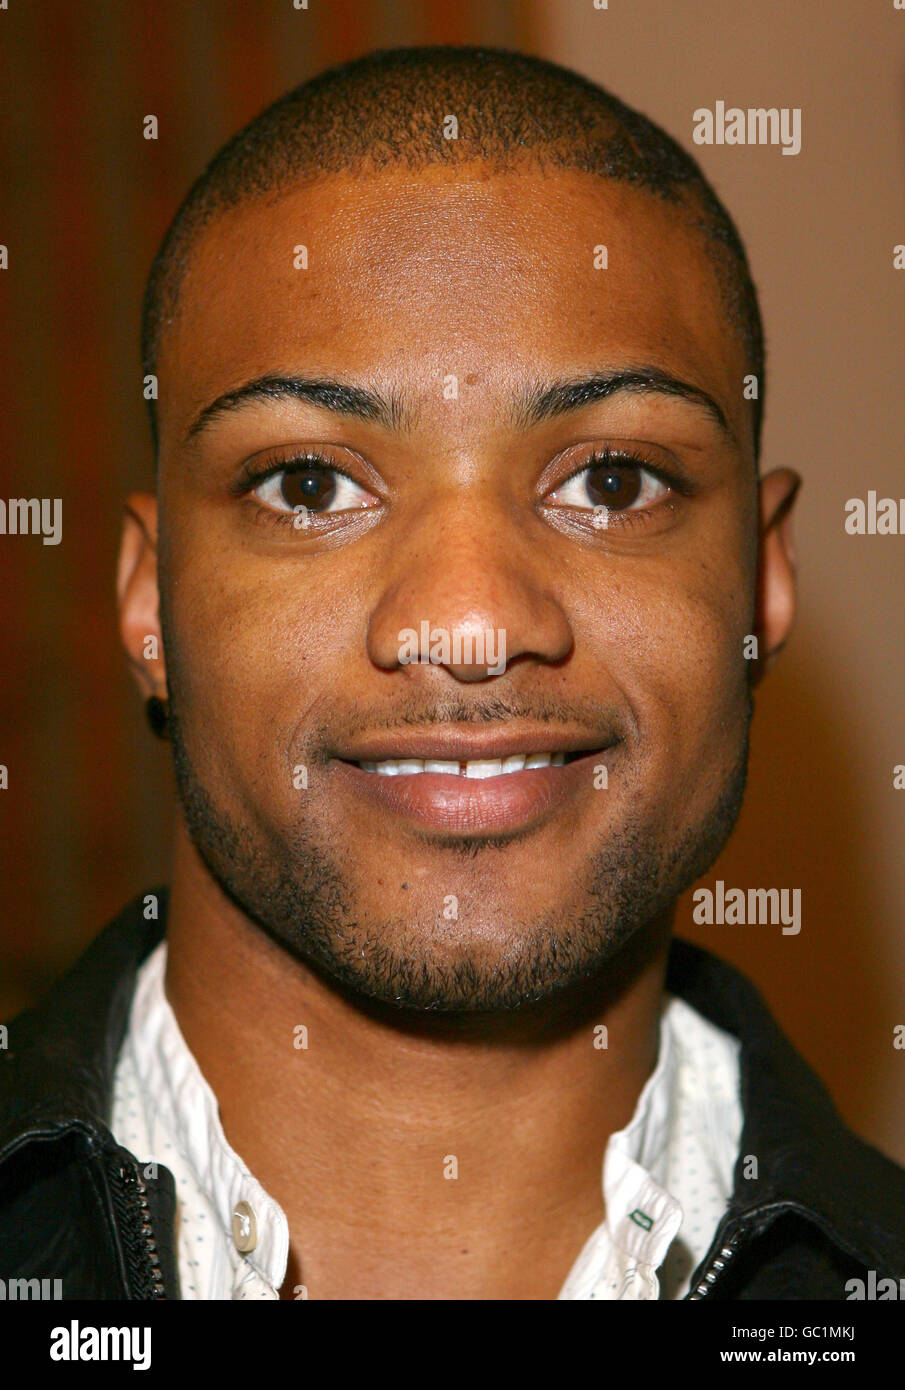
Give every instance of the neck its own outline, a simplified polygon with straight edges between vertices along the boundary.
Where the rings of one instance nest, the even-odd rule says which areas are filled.
[[[284,1296],[301,1283],[313,1298],[555,1298],[586,1239],[604,1218],[601,1173],[607,1140],[630,1120],[642,1087],[655,1066],[670,922],[662,919],[638,930],[601,977],[537,1005],[502,1016],[406,1015],[347,996],[274,941],[221,892],[183,831],[178,832],[168,914],[166,992],[186,1042],[216,1096],[227,1141],[288,1216],[291,1252]],[[595,1046],[595,1026],[605,1024],[607,1047]]]

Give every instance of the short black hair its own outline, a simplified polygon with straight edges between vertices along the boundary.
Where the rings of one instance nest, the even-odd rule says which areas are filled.
[[[143,374],[154,375],[162,331],[175,313],[182,279],[196,235],[218,215],[245,202],[281,192],[292,184],[343,171],[359,174],[395,166],[413,168],[480,159],[502,170],[528,162],[540,168],[566,168],[633,185],[671,203],[706,236],[705,244],[718,270],[729,318],[742,337],[758,393],[752,404],[756,459],[759,455],[765,386],[765,349],[761,316],[744,246],[732,220],[692,156],[656,124],[583,76],[544,59],[506,50],[463,45],[410,47],[376,51],[324,71],[288,92],[251,121],[214,156],[181,203],[148,274],[142,317]],[[444,120],[455,115],[458,138],[444,138]],[[158,446],[155,402],[149,401],[154,452]]]

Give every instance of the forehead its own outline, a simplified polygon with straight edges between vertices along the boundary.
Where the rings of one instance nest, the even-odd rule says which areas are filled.
[[[165,331],[159,357],[162,436],[184,430],[196,411],[220,393],[274,370],[301,369],[384,384],[418,397],[450,373],[471,373],[486,384],[488,397],[510,393],[526,381],[630,362],[656,364],[716,394],[741,439],[743,347],[727,316],[718,276],[703,233],[695,229],[681,206],[619,183],[569,171],[530,169],[502,173],[478,166],[328,176],[280,195],[251,201],[217,218],[202,231],[191,250],[174,321]]]

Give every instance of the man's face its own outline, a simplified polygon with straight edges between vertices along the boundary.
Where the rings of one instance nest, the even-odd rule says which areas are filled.
[[[734,824],[743,791],[750,703],[744,636],[753,630],[757,497],[744,351],[729,322],[701,234],[688,229],[675,207],[630,188],[567,172],[493,174],[481,168],[330,178],[269,203],[255,202],[219,218],[199,239],[160,358],[160,581],[167,679],[181,798],[190,833],[213,875],[254,920],[332,979],[381,999],[440,1009],[494,1009],[541,997],[598,968],[710,865]],[[261,377],[333,380],[399,403],[394,412],[368,419],[281,392],[235,402],[188,437],[199,413],[217,398]],[[637,367],[655,368],[707,393],[725,414],[726,430],[700,402],[661,391],[626,389],[580,403],[542,395],[550,385]],[[507,757],[554,753],[553,765],[501,770]]]

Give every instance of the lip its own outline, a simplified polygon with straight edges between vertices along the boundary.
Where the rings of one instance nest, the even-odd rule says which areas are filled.
[[[509,725],[505,730],[490,727],[483,733],[471,732],[466,734],[452,727],[440,728],[429,731],[395,732],[391,734],[377,735],[359,742],[337,754],[346,762],[376,762],[393,759],[425,759],[463,762],[506,758],[513,755],[545,752],[586,753],[597,751],[615,742],[614,738],[590,735],[585,731],[554,730],[542,727],[513,728]]]
[[[382,810],[448,836],[511,834],[538,825],[593,788],[594,766],[603,762],[609,769],[616,740],[605,746],[597,745],[565,765],[523,770],[485,779],[473,779],[450,773],[422,773],[386,776],[365,770],[348,761],[336,761],[336,772],[351,794]],[[515,746],[519,738],[471,739],[441,744],[434,736],[410,740],[402,752],[377,751],[376,744],[368,744],[368,753],[361,753],[362,761],[379,761],[393,757],[417,757],[464,761],[480,758],[499,758],[523,752],[577,751],[574,747],[535,736],[530,746]]]

